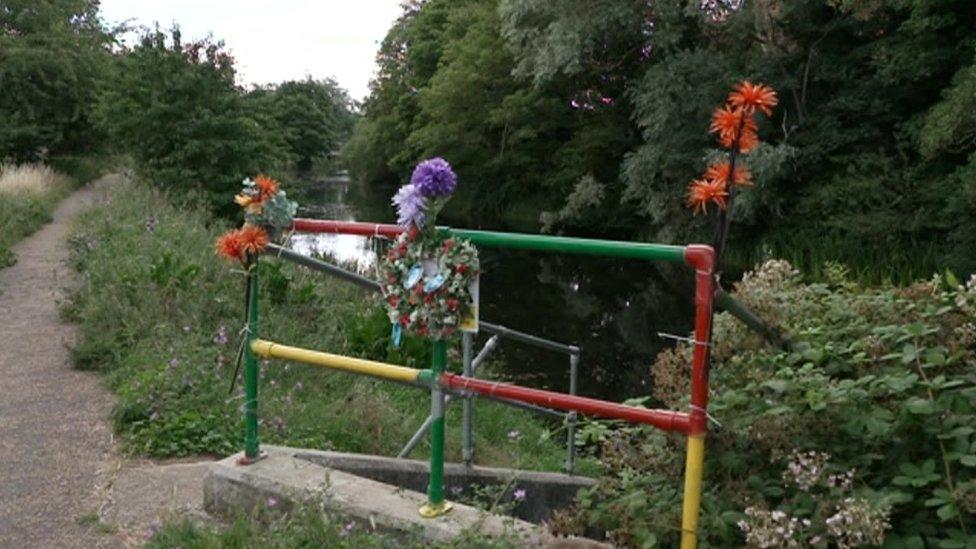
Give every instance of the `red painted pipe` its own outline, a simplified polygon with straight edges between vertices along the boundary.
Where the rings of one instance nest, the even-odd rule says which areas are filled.
[[[296,232],[311,233],[323,233],[348,234],[366,236],[383,236],[391,238],[395,238],[406,229],[398,225],[357,222],[347,222],[331,220],[321,220],[296,218],[293,223],[293,228]]]
[[[707,429],[708,378],[709,370],[711,334],[715,288],[714,272],[715,254],[712,247],[704,245],[689,245],[685,252],[685,262],[696,270],[695,317],[695,347],[693,352],[690,423],[688,435],[700,435],[705,433]]]
[[[554,409],[577,412],[601,418],[626,420],[631,422],[648,424],[664,430],[688,433],[690,428],[689,415],[681,412],[640,408],[601,400],[536,389],[527,388],[512,384],[482,380],[449,373],[444,373],[438,378],[441,385],[449,389],[466,391],[539,405]]]

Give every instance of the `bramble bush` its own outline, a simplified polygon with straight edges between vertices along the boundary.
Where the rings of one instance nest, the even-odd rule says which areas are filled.
[[[787,262],[773,260],[746,275],[735,287],[736,298],[791,336],[787,349],[771,347],[727,314],[716,315],[710,386],[710,413],[714,416],[709,432],[701,527],[703,546],[797,547],[801,546],[972,547],[976,542],[976,276],[961,284],[950,272],[904,287],[865,287],[851,281],[843,267],[828,264],[824,282],[805,283]],[[674,546],[679,520],[684,451],[684,438],[650,430],[596,422],[583,431],[591,441],[599,442],[601,460],[609,471],[594,488],[580,494],[575,510],[556,517],[554,527],[561,532],[605,531],[620,546]],[[690,347],[662,351],[653,366],[654,396],[662,405],[679,409],[687,406]]]

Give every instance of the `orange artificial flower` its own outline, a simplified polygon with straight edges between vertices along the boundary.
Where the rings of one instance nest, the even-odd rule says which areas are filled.
[[[725,182],[720,180],[713,181],[703,180],[694,180],[689,188],[687,200],[687,205],[692,208],[695,214],[702,213],[707,213],[707,206],[709,202],[713,202],[720,208],[725,209],[728,195]]]
[[[253,203],[261,204],[274,196],[278,192],[279,188],[278,182],[271,178],[262,174],[255,177],[255,182],[258,192],[257,196],[253,198]]]
[[[246,225],[238,231],[238,236],[241,248],[244,253],[253,256],[257,255],[265,250],[270,240],[266,231],[261,226]]]
[[[704,175],[704,179],[710,181],[720,181],[726,184],[730,182],[740,186],[752,186],[751,175],[748,169],[741,165],[737,165],[734,170],[734,177],[730,179],[730,173],[731,167],[729,161],[722,161],[708,167]]]
[[[757,107],[760,110],[767,116],[771,116],[772,112],[772,108],[778,104],[778,100],[776,92],[770,87],[760,84],[753,84],[747,81],[744,81],[734,86],[734,91],[729,94],[728,102],[735,107],[745,110],[748,114],[752,114]]]
[[[742,153],[748,153],[754,150],[758,147],[759,141],[758,135],[755,129],[745,129],[743,132],[739,140],[739,151]],[[728,143],[727,147],[731,147],[732,143]]]
[[[720,143],[726,148],[730,148],[737,139],[741,133],[744,137],[751,132],[754,138],[757,127],[755,120],[746,113],[744,109],[736,107],[734,108],[727,105],[714,111],[709,131],[718,135]]]
[[[221,235],[218,239],[216,245],[216,254],[222,256],[231,261],[237,260],[244,262],[244,253],[239,236],[239,231],[235,230],[231,230]]]

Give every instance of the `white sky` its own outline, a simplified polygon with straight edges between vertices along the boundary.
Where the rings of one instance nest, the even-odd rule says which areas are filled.
[[[307,74],[317,78],[332,77],[356,99],[361,101],[368,93],[368,83],[375,71],[375,55],[384,36],[400,13],[399,0],[290,0],[265,1],[243,0],[101,0],[101,17],[111,25],[131,19],[131,24],[149,26],[158,21],[164,29],[177,21],[186,40],[202,38],[211,32],[215,39],[223,40],[236,60],[239,84],[264,84],[304,78]]]

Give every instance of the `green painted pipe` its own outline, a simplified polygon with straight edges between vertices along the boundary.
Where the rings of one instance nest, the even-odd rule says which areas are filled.
[[[444,424],[444,393],[440,385],[432,385],[432,421],[430,430],[431,438],[431,453],[428,495],[428,505],[432,508],[436,509],[442,505],[445,500],[443,482],[445,425]],[[443,373],[446,363],[446,342],[442,340],[433,341],[433,353],[431,373],[436,377]]]
[[[452,235],[466,239],[477,245],[588,255],[596,255],[651,260],[660,260],[681,263],[685,262],[685,246],[578,238],[530,234],[510,233],[446,228]]]
[[[248,315],[245,351],[245,387],[246,399],[245,414],[246,418],[245,455],[246,460],[254,460],[258,459],[260,451],[259,445],[257,408],[258,404],[258,365],[257,360],[252,350],[252,342],[258,337],[258,294],[257,259],[253,258],[247,275],[249,279]]]

